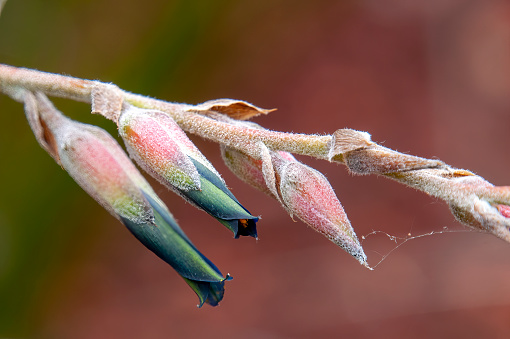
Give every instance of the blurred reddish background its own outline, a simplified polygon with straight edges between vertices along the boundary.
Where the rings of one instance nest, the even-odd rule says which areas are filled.
[[[216,338],[401,337],[424,338],[510,338],[510,245],[489,235],[471,232],[456,222],[445,204],[380,177],[351,177],[343,167],[303,157],[299,158],[328,175],[359,237],[379,230],[399,237],[445,231],[449,232],[412,240],[395,250],[372,273],[300,222],[293,222],[275,201],[239,181],[222,163],[217,145],[193,137],[200,149],[210,158],[244,206],[262,218],[258,225],[260,239],[234,239],[221,225],[157,185],[157,189],[191,239],[225,273],[233,274],[220,307],[196,309],[197,297],[171,269],[142,246],[116,221],[80,190],[36,144],[23,117],[22,106],[0,96],[2,176],[6,182],[0,200],[0,337],[83,338],[179,338],[205,336]],[[129,3],[113,0],[72,2],[52,0],[44,1],[8,1],[0,19],[0,62],[116,83],[124,89],[172,101],[195,103],[222,97],[243,99],[277,111],[255,121],[270,129],[307,133],[328,133],[346,127],[370,132],[374,140],[399,151],[442,160],[455,167],[469,169],[497,185],[508,185],[510,106],[510,2],[477,0],[391,1],[155,1]],[[381,233],[368,236],[363,245],[372,266],[397,245]],[[89,117],[86,105],[56,100],[58,107],[75,118],[106,127],[116,136],[115,127],[98,117]]]

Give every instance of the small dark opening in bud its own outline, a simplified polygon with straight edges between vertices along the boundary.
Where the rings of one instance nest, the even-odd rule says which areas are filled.
[[[256,238],[257,238],[257,234],[256,223],[257,219],[238,219],[238,228],[237,237],[242,236],[250,236]]]

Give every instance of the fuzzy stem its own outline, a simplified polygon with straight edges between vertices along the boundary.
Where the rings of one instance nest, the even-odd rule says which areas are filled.
[[[22,87],[31,91],[39,91],[51,96],[60,97],[83,102],[90,102],[91,90],[95,82],[90,80],[85,80],[77,78],[23,68],[19,68],[2,64],[0,64],[0,90],[5,91],[5,87]]]
[[[328,153],[331,136],[321,136],[287,133],[264,130],[247,129],[243,127],[235,126],[209,118],[191,111],[192,105],[173,103],[147,97],[118,89],[118,93],[122,96],[125,101],[139,107],[162,110],[167,113],[187,132],[198,135],[204,138],[227,145],[234,148],[251,143],[262,141],[271,149],[278,149],[298,154],[313,156],[322,159],[328,159]],[[92,89],[102,82],[87,80],[29,69],[16,67],[0,64],[0,90],[9,95],[8,87],[21,87],[33,91],[39,91],[51,96],[60,97],[83,102],[91,103]]]
[[[332,136],[323,136],[288,133],[272,131],[261,129],[248,129],[244,126],[238,126],[216,120],[192,111],[192,105],[186,105],[176,104],[163,101],[125,92],[125,100],[130,103],[146,108],[157,109],[165,112],[171,115],[176,122],[184,130],[188,132],[219,143],[238,149],[246,149],[247,144],[255,144],[261,140],[268,148],[285,151],[297,154],[312,156],[320,159],[327,160]],[[258,153],[252,155],[258,156]]]
[[[353,174],[377,174],[390,178],[444,200],[458,220],[475,228],[492,233],[510,243],[510,219],[505,211],[510,208],[510,187],[496,187],[480,177],[470,172],[453,168],[437,160],[432,160],[403,154],[381,146],[371,141],[368,133],[345,129],[338,130],[332,135],[323,136],[287,133],[271,131],[232,121],[217,119],[212,115],[200,110],[198,106],[168,102],[126,92],[113,85],[0,64],[0,90],[18,101],[22,101],[24,90],[44,92],[46,94],[91,103],[94,111],[116,122],[123,107],[130,105],[163,111],[170,115],[183,130],[239,150],[260,159],[259,145],[261,141],[267,148],[315,157],[345,164]]]

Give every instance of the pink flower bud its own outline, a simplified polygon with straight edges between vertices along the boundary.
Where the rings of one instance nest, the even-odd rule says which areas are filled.
[[[284,204],[291,215],[295,215],[304,222],[355,257],[360,263],[365,264],[367,259],[365,254],[347,217],[342,206],[327,179],[318,171],[297,161],[292,161],[285,159],[280,155],[273,152],[272,156],[273,164],[279,185],[278,191]]]
[[[124,218],[136,222],[149,222],[153,219],[152,210],[141,191],[154,194],[152,189],[115,140],[105,131],[95,126],[80,123],[67,118],[55,109],[45,96],[38,94],[34,97],[30,94],[26,101],[28,118],[39,142],[53,157],[75,180],[81,187],[107,210],[118,219]]]
[[[119,133],[124,140],[130,154],[146,171],[165,184],[170,184],[174,187],[181,190],[200,189],[200,180],[199,175],[191,160],[190,156],[207,166],[211,171],[215,172],[214,168],[203,156],[182,130],[167,114],[158,111],[141,109],[132,107],[121,114],[119,121]]]
[[[118,122],[119,132],[124,141],[130,154],[138,163],[144,169],[160,182],[192,204],[208,213],[233,232],[236,238],[242,235],[257,237],[256,226],[257,217],[252,216],[237,200],[228,189],[220,175],[189,139],[185,133],[170,116],[163,112],[130,107],[121,114]]]
[[[255,159],[237,150],[225,147],[222,148],[223,157],[228,167],[242,179],[256,188],[271,195],[281,202],[282,206],[286,209],[291,216],[295,216],[355,257],[361,263],[365,265],[367,258],[345,213],[331,186],[325,177],[318,171],[297,161],[290,153],[270,151],[262,145],[261,160]]]
[[[221,147],[221,151],[224,162],[231,171],[244,181],[259,190],[276,198],[271,192],[267,186],[262,170],[262,160],[253,158],[244,153],[222,145]]]
[[[150,250],[174,268],[197,294],[200,300],[199,306],[205,303],[215,306],[222,300],[224,292],[224,282],[231,278],[223,276],[216,266],[198,251],[177,224],[171,214],[118,144],[107,132],[97,127],[76,122],[67,118],[54,108],[50,101],[42,94],[25,93],[25,101],[27,117],[38,141],[83,189],[126,226],[132,234]]]

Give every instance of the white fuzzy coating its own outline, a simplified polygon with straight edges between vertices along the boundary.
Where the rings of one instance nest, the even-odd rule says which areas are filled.
[[[156,200],[160,201],[147,182],[131,162],[118,143],[105,131],[97,127],[76,122],[63,116],[42,93],[28,93],[25,99],[25,104],[32,127],[35,131],[38,140],[81,187],[116,218],[122,217],[138,223],[152,223],[154,219],[151,207],[145,198],[142,192],[152,195]]]
[[[152,223],[154,219],[151,207],[142,194],[142,190],[148,194],[155,195],[150,186],[134,166],[114,139],[104,131],[96,127],[75,123],[71,123],[59,129],[57,139],[62,166],[80,186],[114,216],[126,218],[137,223]],[[89,146],[104,146],[104,151],[86,155],[78,153]],[[90,145],[92,138],[96,141],[95,145]],[[86,157],[97,157],[92,159]]]
[[[359,241],[349,221],[341,204],[335,194],[333,189],[323,174],[312,168],[297,161],[288,161],[273,153],[273,161],[280,180],[280,192],[283,203],[290,214],[295,216],[357,259],[361,264],[365,265],[367,258]]]
[[[292,218],[292,213],[287,207],[282,199],[281,194],[279,191],[279,185],[276,171],[273,164],[272,159],[271,153],[267,147],[261,142],[257,145],[259,146],[260,156],[262,163],[262,171],[266,184],[266,185],[271,193],[282,205],[289,213]]]
[[[185,133],[173,120],[168,114],[159,111],[142,109],[130,106],[122,113],[119,120],[119,131],[132,158],[150,174],[163,184],[170,188],[187,191],[200,189],[200,176],[191,159],[198,161],[223,181],[220,175],[209,161],[202,154]],[[130,129],[135,130],[138,139],[134,141],[126,131]]]
[[[261,142],[257,144],[260,152],[258,158],[263,161],[252,158],[241,152],[229,148],[223,145],[222,150],[223,156],[228,167],[242,179],[272,196],[278,200],[291,217],[296,217],[350,254],[366,267],[367,258],[359,241],[343,209],[327,179],[319,172],[299,162],[289,153],[271,151]],[[252,172],[258,168],[266,186],[261,188],[260,176]]]

